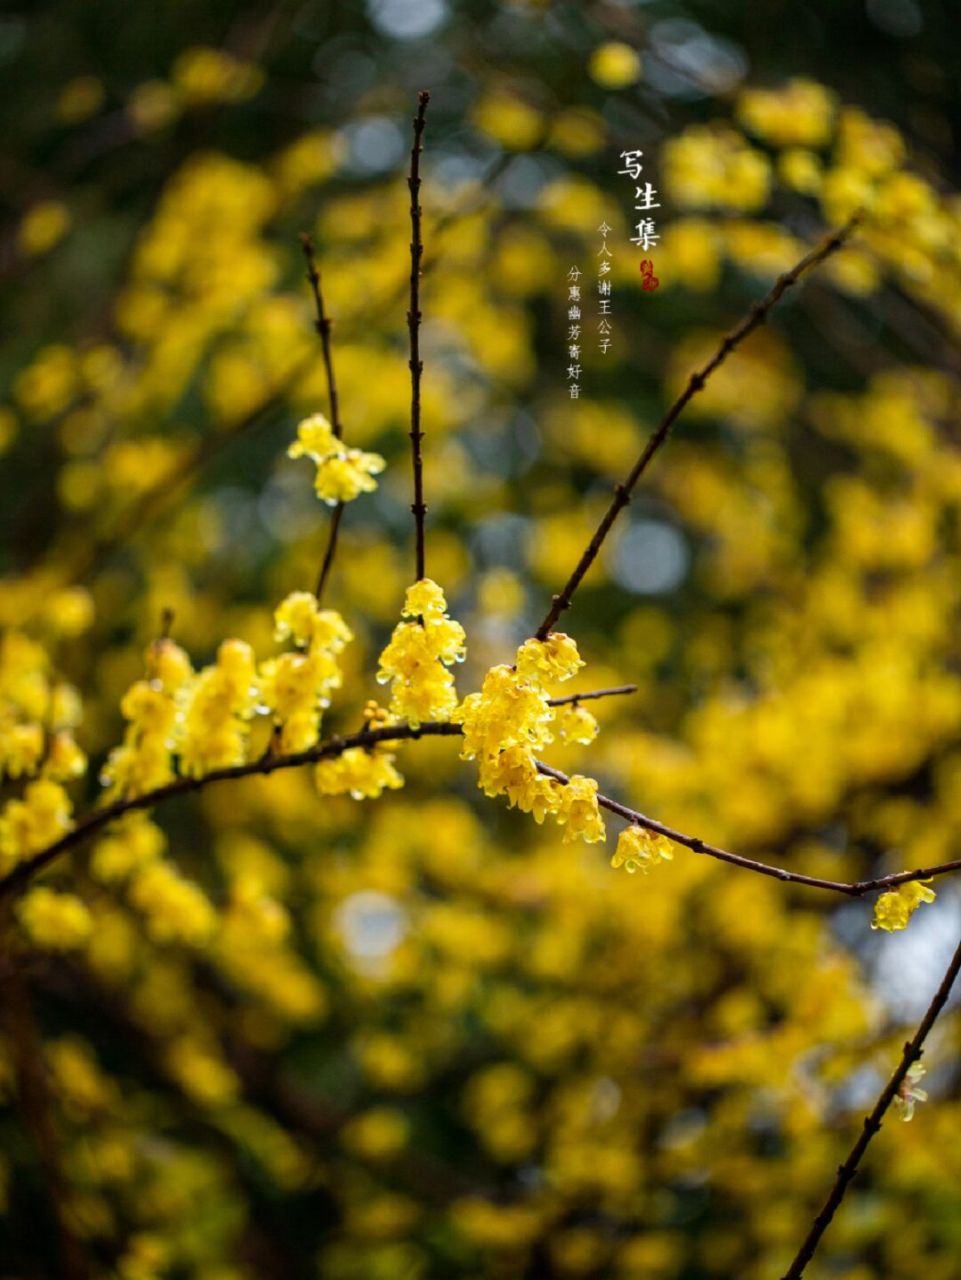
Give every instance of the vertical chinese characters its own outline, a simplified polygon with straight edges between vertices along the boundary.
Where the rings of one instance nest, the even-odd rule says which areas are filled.
[[[639,182],[644,167],[641,162],[643,150],[628,150],[620,153],[624,165],[617,173],[629,176],[635,184],[635,211],[642,215],[636,222],[630,241],[646,252],[652,248],[660,239],[652,211],[661,207],[656,198],[658,191],[650,181]],[[657,288],[659,282],[654,274],[653,259],[644,259],[641,264],[642,285],[645,291],[652,291]]]
[[[567,312],[568,326],[568,361],[567,376],[569,384],[569,395],[572,400],[579,399],[581,367],[580,363],[581,351],[581,287],[579,283],[582,273],[579,267],[572,265],[567,273],[568,289],[568,308]]]
[[[602,243],[597,255],[599,259],[597,276],[598,310],[598,345],[602,354],[606,354],[610,349],[612,328],[610,317],[612,313],[611,283],[610,278],[612,253],[607,244],[607,237],[613,229],[604,221],[598,228]]]

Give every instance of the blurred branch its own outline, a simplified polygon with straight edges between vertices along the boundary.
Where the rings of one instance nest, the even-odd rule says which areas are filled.
[[[430,98],[429,92],[423,89],[418,95],[418,111],[413,123],[414,133],[408,182],[410,193],[411,240],[410,307],[407,313],[410,345],[411,401],[411,431],[413,474],[413,501],[411,508],[415,521],[416,545],[416,581],[425,577],[425,545],[424,526],[426,510],[423,494],[423,472],[420,385],[423,366],[419,350],[419,332],[421,317],[419,295],[419,286],[423,249],[421,223],[419,160],[421,154],[426,111]]]
[[[961,942],[959,942],[940,984],[912,1039],[905,1044],[901,1059],[870,1114],[864,1120],[862,1132],[844,1162],[838,1167],[836,1179],[822,1208],[817,1215],[807,1236],[782,1280],[799,1280],[842,1201],[870,1142],[880,1129],[885,1115],[897,1095],[912,1065],[921,1058],[925,1039],[945,1006],[961,966]]]
[[[676,420],[688,403],[704,386],[707,380],[748,335],[765,322],[770,312],[786,291],[795,285],[805,272],[822,262],[841,247],[860,223],[862,215],[858,212],[840,228],[829,235],[786,273],[779,276],[771,289],[723,339],[713,356],[702,368],[691,375],[686,387],[667,411],[624,481],[615,484],[611,502],[581,558],[561,592],[553,597],[551,607],[535,633],[535,638],[544,641],[563,612],[570,607],[575,592],[596,558],[610,530],[621,511],[630,501],[634,488],[654,456],[666,441]]]
[[[301,242],[307,265],[307,277],[313,293],[316,311],[315,327],[321,341],[329,398],[331,427],[337,440],[343,440],[343,429],[339,411],[339,400],[332,356],[331,333],[332,323],[325,310],[319,269],[317,265],[313,242],[309,234],[302,233]],[[338,535],[344,509],[344,502],[338,502],[334,509],[329,530],[327,544],[315,593],[318,603],[322,596],[336,553]]]
[[[12,1058],[19,1112],[42,1168],[52,1212],[57,1226],[59,1258],[64,1280],[86,1280],[91,1274],[80,1241],[71,1228],[68,1188],[61,1162],[60,1143],[53,1121],[51,1095],[41,1040],[23,973],[14,964],[5,969],[3,984],[3,1010]]]

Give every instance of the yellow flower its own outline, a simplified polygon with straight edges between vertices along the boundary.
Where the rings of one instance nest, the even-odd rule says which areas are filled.
[[[926,1073],[926,1068],[921,1062],[915,1062],[910,1067],[900,1085],[897,1093],[893,1099],[893,1105],[900,1118],[907,1123],[913,1118],[916,1102],[928,1101],[928,1094],[924,1089],[917,1087],[917,1083]]]
[[[377,679],[381,684],[390,682],[392,693],[389,711],[393,719],[406,721],[415,726],[426,720],[450,718],[457,705],[453,674],[446,668],[465,657],[465,634],[461,625],[447,616],[447,604],[442,589],[430,579],[423,579],[407,590],[402,616],[419,620],[398,622],[388,644],[380,655]]]
[[[897,931],[905,928],[914,912],[920,904],[934,902],[936,894],[927,885],[931,882],[915,880],[901,884],[881,895],[875,904],[872,928],[888,931]]]
[[[669,861],[673,859],[673,846],[667,838],[637,824],[632,824],[621,832],[616,850],[611,860],[611,864],[615,869],[623,866],[627,872],[633,874],[639,870],[646,874],[660,861]]]
[[[277,724],[281,726],[281,746],[286,753],[307,750],[318,741],[323,710],[329,705],[331,692],[342,685],[342,672],[336,657],[354,637],[339,613],[319,609],[315,596],[305,592],[295,592],[288,596],[275,611],[275,635],[278,640],[291,639],[300,647],[299,651],[284,654],[261,664],[258,681],[261,706],[272,713]]]
[[[567,634],[551,632],[544,642],[533,638],[523,643],[517,651],[516,666],[518,677],[539,686],[552,682],[563,682],[570,678],[585,665],[578,652],[576,642]]]
[[[150,862],[138,872],[130,887],[130,902],[145,915],[148,933],[155,941],[163,943],[178,942],[190,945],[202,945],[209,940],[215,929],[217,917],[214,908],[199,886],[181,876],[175,867],[165,861],[155,860]]]
[[[376,798],[386,789],[397,789],[403,786],[404,779],[393,765],[395,757],[391,754],[375,750],[370,752],[358,747],[346,749],[339,757],[319,762],[315,770],[315,782],[319,792],[326,795],[349,794],[355,799]]]
[[[567,784],[560,787],[560,803],[556,820],[565,825],[564,842],[569,842],[580,836],[588,843],[603,841],[607,836],[597,800],[598,783],[594,780],[580,775],[572,775]]]
[[[577,702],[565,705],[556,712],[555,736],[561,743],[588,745],[595,739],[599,731],[599,725],[593,714]]]
[[[291,458],[308,457],[316,463],[315,490],[320,498],[329,505],[350,501],[363,492],[373,492],[377,486],[373,477],[383,471],[386,464],[380,455],[347,448],[335,435],[330,423],[323,414],[315,414],[301,421],[297,428],[298,439],[288,447],[288,454]]]
[[[58,783],[45,779],[41,779],[26,785],[23,798],[10,800],[0,814],[0,867],[6,872],[24,858],[40,851],[64,835],[71,827],[71,802],[64,789]]]
[[[89,939],[92,931],[92,919],[86,905],[73,894],[55,892],[43,885],[29,891],[17,906],[17,915],[28,937],[39,946],[51,950],[64,951],[83,947]]]
[[[624,88],[636,82],[641,76],[641,60],[637,52],[629,45],[622,42],[611,41],[598,46],[591,54],[588,64],[588,71],[592,79],[604,88],[611,89]]]

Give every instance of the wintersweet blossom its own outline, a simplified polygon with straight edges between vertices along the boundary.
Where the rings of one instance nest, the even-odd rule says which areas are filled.
[[[628,873],[633,874],[639,870],[646,874],[661,861],[671,861],[674,855],[672,843],[664,836],[634,823],[621,831],[616,850],[611,860],[611,865],[616,869],[623,866]]]
[[[40,779],[27,785],[22,798],[11,799],[0,813],[0,872],[6,873],[24,858],[43,849],[64,835],[71,828],[71,802],[65,790],[56,782],[46,779]]]
[[[214,769],[244,763],[250,721],[257,703],[256,674],[252,649],[245,642],[233,639],[224,641],[219,647],[216,662],[200,671],[186,688],[182,720],[178,737],[181,772],[186,776],[199,777]]]
[[[442,590],[434,581],[424,578],[408,589],[402,611],[402,621],[396,625],[390,640],[380,656],[377,678],[379,683],[391,685],[390,716],[397,720],[405,720],[414,726],[431,719],[449,719],[457,704],[453,673],[447,668],[465,658],[465,635],[462,625],[448,617],[446,600]]]
[[[397,789],[403,786],[404,779],[394,766],[394,755],[379,749],[368,751],[358,746],[346,750],[336,757],[319,762],[315,770],[315,783],[320,794],[327,795],[350,794],[354,799],[377,798],[386,789]]]
[[[875,904],[872,928],[888,931],[897,931],[905,928],[914,912],[921,903],[932,903],[935,899],[935,892],[926,886],[931,882],[917,880],[904,883],[880,895]]]
[[[91,936],[93,924],[89,910],[81,899],[72,894],[56,892],[45,886],[38,886],[29,891],[17,906],[16,913],[24,931],[32,942],[45,949],[60,951],[72,950],[84,946]]]
[[[913,1118],[916,1103],[927,1101],[928,1097],[926,1090],[918,1087],[917,1083],[926,1073],[926,1067],[920,1062],[915,1062],[910,1066],[893,1099],[893,1105],[898,1115],[903,1121],[908,1122]]]
[[[301,421],[297,428],[298,439],[288,447],[288,456],[295,458],[306,456],[316,463],[315,490],[319,498],[329,505],[350,501],[364,492],[373,492],[377,486],[373,477],[385,470],[385,460],[378,454],[347,447],[335,434],[328,419],[323,414],[315,414]]]
[[[316,597],[306,592],[295,592],[288,596],[275,611],[275,637],[279,640],[291,639],[298,649],[260,664],[258,679],[260,706],[271,713],[280,730],[280,746],[286,753],[306,750],[318,741],[322,712],[330,704],[330,694],[342,684],[342,671],[337,658],[354,636],[339,613],[319,608]]]

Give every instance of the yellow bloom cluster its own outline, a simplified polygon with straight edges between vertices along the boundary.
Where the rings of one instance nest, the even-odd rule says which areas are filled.
[[[180,770],[186,776],[199,777],[212,770],[244,763],[249,724],[257,704],[256,670],[253,653],[249,645],[237,639],[229,639],[219,646],[216,663],[203,669],[187,687],[184,701],[183,720],[179,736]]]
[[[402,618],[413,620],[399,622],[380,657],[377,679],[380,684],[391,683],[390,716],[396,720],[405,720],[415,727],[425,720],[449,718],[457,703],[453,675],[448,668],[465,657],[465,635],[463,626],[447,617],[447,603],[442,589],[430,579],[424,578],[408,589],[402,611]]]
[[[83,947],[92,933],[92,918],[86,905],[73,894],[56,892],[45,886],[39,886],[29,891],[18,904],[16,910],[20,922],[29,939],[39,946],[51,950],[64,951]]]
[[[40,779],[27,785],[23,797],[10,800],[0,814],[0,871],[5,874],[24,858],[41,850],[61,837],[70,829],[72,807],[68,795],[59,784],[47,779]]]
[[[148,932],[155,941],[163,943],[181,943],[200,947],[210,940],[216,926],[217,916],[214,908],[199,886],[181,876],[173,864],[160,860],[153,860],[140,870],[131,882],[129,897],[132,904],[144,915]]]
[[[112,751],[101,774],[101,780],[111,795],[138,796],[165,784],[175,777],[172,754],[175,747],[179,713],[178,699],[193,675],[189,658],[182,648],[169,639],[161,639],[150,645],[146,652],[146,676],[131,687],[121,702],[121,711],[128,723],[122,744]]]
[[[891,932],[900,930],[905,928],[914,912],[921,903],[932,903],[936,896],[934,891],[927,886],[931,881],[910,881],[880,895],[875,904],[872,928]]]
[[[318,791],[323,795],[350,794],[354,799],[377,798],[386,789],[398,789],[403,786],[403,778],[394,766],[394,756],[377,748],[369,751],[359,747],[346,749],[337,757],[319,762],[315,771],[315,780]]]
[[[162,832],[144,813],[128,813],[111,825],[109,832],[94,847],[90,860],[90,872],[93,877],[104,884],[113,884],[126,879],[131,873],[160,856],[165,846],[165,840]]]
[[[48,675],[49,661],[44,649],[21,632],[9,630],[0,639],[0,775],[15,778],[34,775],[39,771],[54,781],[65,781],[84,774],[87,759],[75,742],[72,731],[80,722],[82,711],[79,695],[71,685],[51,683]]]
[[[744,89],[738,100],[737,114],[742,123],[755,135],[777,146],[792,147],[820,147],[829,140],[834,123],[835,97],[830,91],[818,83],[804,79],[792,79],[782,88],[774,90],[755,88]]]
[[[386,464],[380,455],[346,447],[335,435],[328,419],[323,414],[314,414],[300,422],[297,430],[298,438],[287,450],[291,458],[308,457],[316,463],[315,490],[320,499],[331,506],[354,499],[364,492],[373,492],[377,486],[373,477],[383,471]]]
[[[517,650],[515,666],[498,665],[487,671],[480,691],[465,698],[452,717],[464,726],[463,758],[478,760],[478,785],[488,796],[505,795],[511,806],[531,813],[539,824],[550,813],[565,827],[564,842],[580,836],[589,843],[604,840],[605,831],[597,800],[597,782],[576,774],[565,785],[538,771],[534,752],[555,740],[556,711],[550,704],[549,685],[569,679],[584,665],[573,639],[562,633],[551,633],[546,640],[528,639]],[[574,718],[575,732],[586,734],[587,726],[579,714]],[[571,708],[565,708],[564,720],[568,721]]]
[[[768,199],[771,167],[768,158],[750,145],[737,131],[723,126],[693,126],[665,144],[663,155],[665,182],[678,206],[693,208],[715,208],[740,212],[754,212],[763,207]]]
[[[259,696],[261,706],[270,712],[281,729],[280,744],[285,752],[304,751],[318,741],[322,712],[329,704],[329,694],[342,685],[342,673],[337,658],[354,636],[338,612],[319,609],[315,596],[306,592],[295,592],[288,596],[275,611],[275,638],[279,641],[291,639],[297,649],[262,663],[259,672]]]
[[[622,866],[628,873],[633,874],[639,870],[646,874],[660,861],[673,861],[673,845],[666,837],[634,823],[623,830],[619,837],[617,847],[610,864],[616,869]]]

